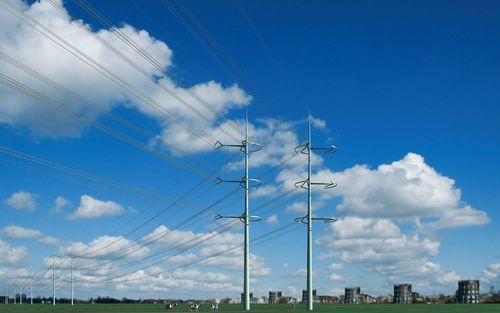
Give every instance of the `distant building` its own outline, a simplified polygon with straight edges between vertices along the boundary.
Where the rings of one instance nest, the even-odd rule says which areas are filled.
[[[458,282],[458,288],[456,292],[456,301],[459,303],[479,303],[480,297],[480,287],[479,280],[462,280]]]
[[[347,288],[346,286],[345,290],[344,303],[349,304],[359,304],[360,302],[360,287],[351,287]]]
[[[393,303],[393,295],[388,295],[386,296],[380,296],[376,298],[376,302],[379,303]]]
[[[394,285],[394,297],[393,299],[394,303],[401,304],[409,304],[413,303],[413,299],[412,286],[411,284],[396,284],[398,285]]]
[[[267,304],[268,302],[268,298],[264,296],[263,297],[257,298],[257,302],[255,303],[260,304]]]
[[[376,302],[376,298],[368,294],[360,294],[359,300],[360,298],[360,303],[367,304],[377,303]]]
[[[241,304],[241,298],[231,298],[229,303],[232,304]]]
[[[220,304],[227,304],[231,303],[231,298],[227,297],[224,298],[223,297],[220,301]]]
[[[269,291],[269,295],[268,302],[270,304],[274,304],[279,303],[280,299],[282,296],[282,292],[280,291]]]
[[[292,297],[286,296],[284,296],[279,299],[281,300],[280,303],[291,304],[289,303],[294,303],[294,298]]]
[[[338,297],[331,296],[325,295],[321,295],[317,296],[317,303],[324,304],[338,303]],[[316,301],[316,296],[315,298],[315,303]]]
[[[413,292],[412,295],[413,293],[413,303],[424,303],[426,302],[426,298],[424,296],[417,292]]]
[[[253,292],[250,292],[249,296],[250,298],[250,303],[256,303],[258,302],[258,298],[254,298],[253,296]],[[244,293],[241,293],[241,295],[240,299],[241,303],[244,303]]]
[[[307,290],[302,290],[302,302],[303,304],[307,304],[308,297],[307,292]],[[315,289],[313,289],[313,303],[317,303],[317,290]]]

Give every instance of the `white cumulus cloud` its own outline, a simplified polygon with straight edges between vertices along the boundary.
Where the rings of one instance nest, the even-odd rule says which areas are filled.
[[[121,214],[125,211],[123,207],[119,204],[115,202],[111,201],[105,201],[96,199],[88,195],[81,195],[81,201],[80,206],[70,215],[70,219],[93,219],[102,217],[106,216],[117,215]]]
[[[185,87],[179,86],[168,74],[168,69],[173,63],[173,52],[166,43],[156,39],[147,31],[137,29],[126,23],[116,29],[150,55],[160,66],[154,66],[123,41],[110,29],[95,30],[83,21],[74,19],[56,9],[50,2],[45,0],[37,1],[29,5],[19,0],[8,1],[21,12],[49,29],[64,41],[51,34],[49,36],[109,76],[116,76],[134,90],[135,95],[106,77],[5,10],[0,10],[0,50],[6,54],[75,93],[80,97],[68,97],[57,90],[10,65],[0,60],[0,69],[3,73],[68,106],[73,113],[65,114],[6,87],[0,87],[0,123],[16,127],[26,127],[35,137],[79,137],[89,124],[119,106],[135,110],[156,121],[162,130],[156,139],[157,143],[168,145],[190,142],[188,153],[208,150],[214,142],[209,144],[190,132],[209,134],[213,131],[229,136],[236,134],[235,130],[219,124],[231,109],[237,109],[249,104],[253,98],[236,84],[225,86],[213,80]],[[115,51],[109,49],[103,41],[114,47]],[[58,5],[65,11],[62,1],[57,1]]]
[[[64,208],[70,204],[70,202],[66,199],[61,196],[58,196],[54,201],[54,205],[52,209],[51,210],[52,213],[57,214],[61,213]]]
[[[332,273],[329,278],[332,281],[340,281],[344,280],[344,277],[338,274]]]
[[[60,240],[54,237],[50,236],[45,236],[43,237],[38,239],[38,242],[43,244],[50,245],[56,245],[60,243]]]
[[[0,264],[13,265],[18,265],[26,263],[28,256],[27,248],[23,246],[16,247],[12,246],[8,243],[0,239],[0,251],[3,251],[0,254]]]
[[[344,264],[342,263],[333,263],[327,267],[331,270],[339,270],[344,269]]]
[[[14,225],[9,225],[11,226],[4,227],[3,230],[4,235],[10,238],[37,238],[43,236],[42,232],[36,230]]]
[[[278,221],[278,217],[277,214],[274,214],[270,216],[266,219],[266,223],[271,224],[277,224],[279,220]]]
[[[351,217],[341,218],[319,237],[316,243],[326,248],[326,252],[321,255],[319,259],[337,259],[343,262],[332,264],[329,268],[334,270],[343,268],[344,264],[358,264],[364,271],[380,273],[391,284],[407,280],[423,285],[431,283],[450,286],[456,283],[460,276],[453,271],[447,271],[437,264],[429,260],[439,253],[440,242],[427,238],[422,238],[416,234],[406,234],[402,232],[398,225],[388,219]]]
[[[7,199],[6,199],[4,203],[8,206],[15,209],[22,211],[30,212],[34,212],[35,211],[37,206],[36,199],[36,195],[25,191],[20,191],[15,193],[14,193]]]
[[[374,170],[365,165],[357,165],[340,172],[334,173],[327,169],[321,170],[312,177],[318,181],[324,181],[333,177],[339,186],[319,195],[324,198],[339,197],[341,201],[337,208],[338,212],[346,216],[355,216],[367,218],[395,218],[416,220],[419,227],[435,229],[482,225],[489,223],[490,219],[486,212],[478,210],[464,203],[461,197],[461,190],[456,187],[454,180],[441,174],[425,162],[423,156],[413,153],[408,153],[403,159],[387,164],[380,165]],[[426,223],[420,222],[425,219]]]

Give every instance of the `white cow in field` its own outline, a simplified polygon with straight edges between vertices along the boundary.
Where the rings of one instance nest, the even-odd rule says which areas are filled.
[[[211,304],[211,310],[213,311],[217,311],[219,310],[219,306],[218,303],[213,303],[215,304]]]
[[[200,309],[201,304],[196,304],[197,303],[193,304],[190,304],[190,311],[198,311],[199,307]]]
[[[166,309],[167,311],[172,309],[176,307],[178,304],[174,303],[170,303],[166,304]]]

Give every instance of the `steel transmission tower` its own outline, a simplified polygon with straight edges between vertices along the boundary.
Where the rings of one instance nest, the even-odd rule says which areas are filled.
[[[295,219],[296,222],[301,222],[307,225],[307,300],[308,310],[313,310],[313,292],[312,273],[313,275],[312,264],[313,260],[312,255],[312,227],[313,221],[317,221],[320,220],[329,223],[335,222],[338,219],[331,217],[312,217],[312,185],[322,185],[326,189],[334,188],[338,185],[333,181],[327,182],[312,182],[311,179],[312,172],[311,159],[313,150],[321,150],[328,154],[334,153],[338,149],[332,145],[328,147],[313,147],[311,141],[311,115],[309,111],[308,120],[308,141],[306,144],[300,145],[295,148],[296,153],[306,154],[308,158],[308,175],[306,180],[294,183],[297,188],[302,188],[307,190],[308,205],[307,208],[307,215]]]
[[[245,175],[239,180],[224,180],[220,178],[216,178],[216,183],[219,184],[224,182],[239,183],[242,188],[244,188],[245,195],[244,196],[245,199],[244,212],[241,216],[228,216],[216,215],[215,219],[227,218],[234,219],[239,219],[244,225],[244,302],[244,309],[249,312],[250,308],[250,294],[249,261],[249,223],[251,222],[260,220],[260,217],[249,215],[249,187],[255,187],[260,185],[262,183],[257,179],[249,178],[249,153],[261,150],[260,144],[248,140],[248,112],[246,112],[245,127],[245,139],[241,145],[231,145],[223,144],[217,140],[214,146],[216,150],[222,147],[235,147],[240,149],[240,151],[244,153],[244,159]]]

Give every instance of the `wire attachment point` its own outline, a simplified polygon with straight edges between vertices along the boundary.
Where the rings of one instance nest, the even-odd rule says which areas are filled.
[[[326,187],[323,188],[327,189],[330,189],[338,186],[338,184],[336,182],[332,181],[328,184],[324,186]]]
[[[331,146],[327,148],[325,152],[326,154],[330,154],[334,153],[339,149],[335,146],[333,145],[329,145]]]
[[[305,215],[305,216],[295,218],[295,222],[302,222],[300,223],[308,224],[307,220],[308,216],[309,215]]]
[[[214,145],[214,149],[217,150],[223,146],[223,144],[219,141],[217,141]]]
[[[240,149],[241,152],[245,152],[245,149],[248,149],[248,152],[251,153],[259,151],[263,148],[262,147],[259,143],[251,141],[244,141],[246,140],[242,141],[242,146]]]
[[[248,218],[248,222],[254,222],[261,221],[262,219],[261,217],[254,215],[249,215]],[[241,222],[244,223],[245,223],[245,217],[243,214],[240,219]]]
[[[261,181],[257,179],[250,178],[246,180],[248,181],[248,187],[251,188],[260,186],[262,183]],[[242,177],[242,179],[240,185],[243,188],[245,188],[245,177]]]
[[[295,152],[298,154],[306,154],[306,155],[308,154],[307,149],[308,151],[308,145],[310,144],[302,144],[304,145],[300,145],[296,147],[295,148]]]
[[[307,184],[308,186],[308,180],[303,180],[305,181],[300,181],[295,183],[295,187],[298,188],[308,189]]]

